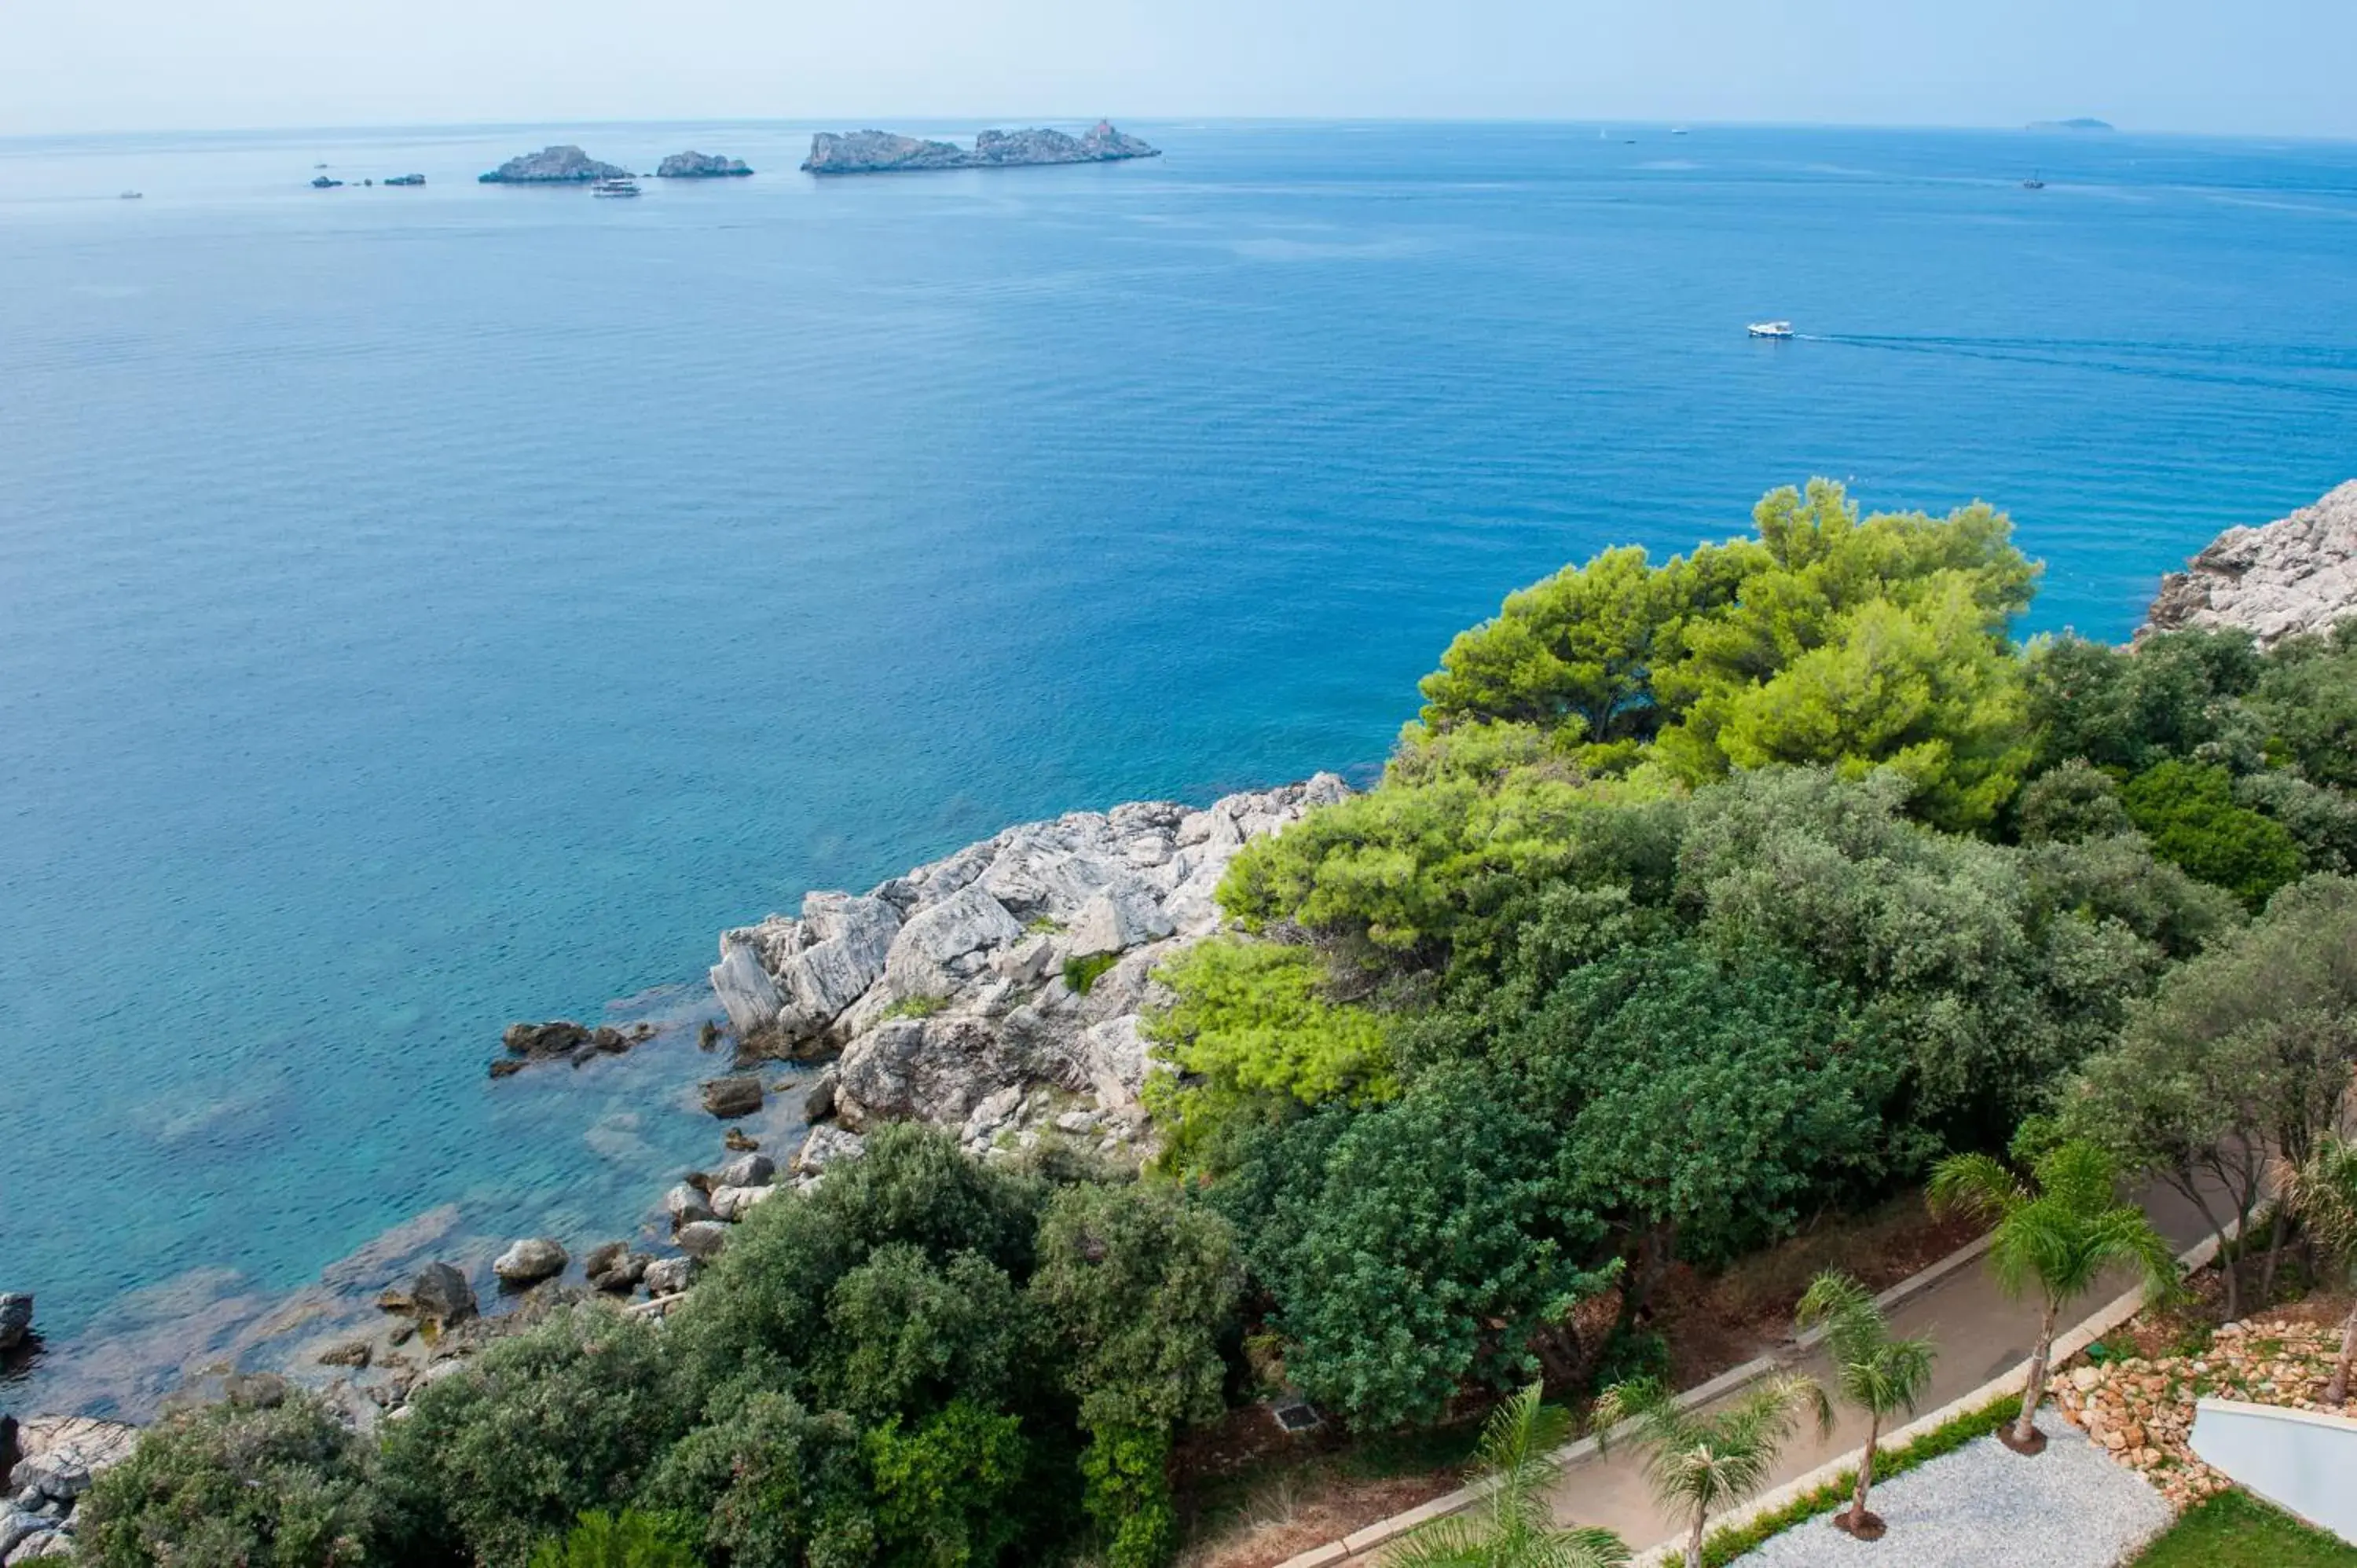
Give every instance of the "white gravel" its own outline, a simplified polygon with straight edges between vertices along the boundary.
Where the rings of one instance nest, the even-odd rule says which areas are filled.
[[[1879,1543],[1860,1543],[1833,1527],[1830,1514],[1802,1523],[1738,1560],[1746,1568],[2115,1568],[2169,1525],[2173,1512],[2156,1488],[2099,1451],[2078,1429],[2049,1412],[2038,1419],[2050,1442],[2042,1455],[2025,1460],[1988,1436],[1873,1488],[1869,1506],[1889,1527]]]

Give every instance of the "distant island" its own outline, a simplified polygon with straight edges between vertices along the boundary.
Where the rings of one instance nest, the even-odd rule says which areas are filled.
[[[479,183],[540,184],[578,184],[630,177],[630,171],[591,158],[576,145],[552,145],[536,154],[520,156],[479,177]]]
[[[2033,122],[2026,128],[2031,131],[2045,132],[2065,131],[2075,132],[2114,132],[2117,127],[2101,119],[2091,117],[2074,117],[2066,119]]]
[[[971,151],[946,141],[915,138],[877,130],[814,134],[810,156],[799,166],[807,173],[830,175],[1103,162],[1157,156],[1160,150],[1101,121],[1079,138],[1044,127],[1011,132],[990,130],[980,133]]]
[[[657,177],[664,178],[707,178],[749,177],[754,171],[741,160],[701,153],[690,150],[665,157],[656,170]]]

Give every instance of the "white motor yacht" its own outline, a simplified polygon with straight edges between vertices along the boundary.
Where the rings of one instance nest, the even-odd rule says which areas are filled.
[[[1749,335],[1754,338],[1783,339],[1792,338],[1795,335],[1792,323],[1786,319],[1750,323],[1748,328]]]

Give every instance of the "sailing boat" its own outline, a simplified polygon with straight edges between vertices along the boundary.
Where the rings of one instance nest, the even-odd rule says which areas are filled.
[[[2046,188],[2046,184],[2035,169],[2030,177],[2021,181],[2022,188],[2034,190]]]

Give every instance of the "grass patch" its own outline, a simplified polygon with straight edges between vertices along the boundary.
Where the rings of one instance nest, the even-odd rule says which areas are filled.
[[[1043,915],[1030,918],[1023,928],[1026,932],[1031,934],[1060,934],[1066,929],[1063,923]]]
[[[1714,1531],[1706,1540],[1702,1559],[1706,1568],[1721,1568],[1772,1538],[1812,1519],[1846,1506],[1855,1485],[1856,1470],[1846,1469],[1783,1507],[1746,1524]],[[1875,1466],[1877,1486],[1996,1431],[2019,1413],[2020,1395],[2008,1393],[1943,1423],[1898,1449],[1882,1451]],[[2351,1568],[2357,1568],[2357,1558],[2350,1559]]]
[[[1119,953],[1106,953],[1084,957],[1067,958],[1061,972],[1066,985],[1078,994],[1087,995],[1096,982],[1118,962]]]
[[[2211,1498],[2189,1509],[2174,1526],[2135,1561],[2132,1568],[2357,1568],[2357,1550],[2242,1492],[2231,1491]]]
[[[901,1019],[923,1019],[942,1013],[949,1004],[948,998],[930,995],[919,995],[903,999],[891,1004],[877,1016],[879,1022]]]

